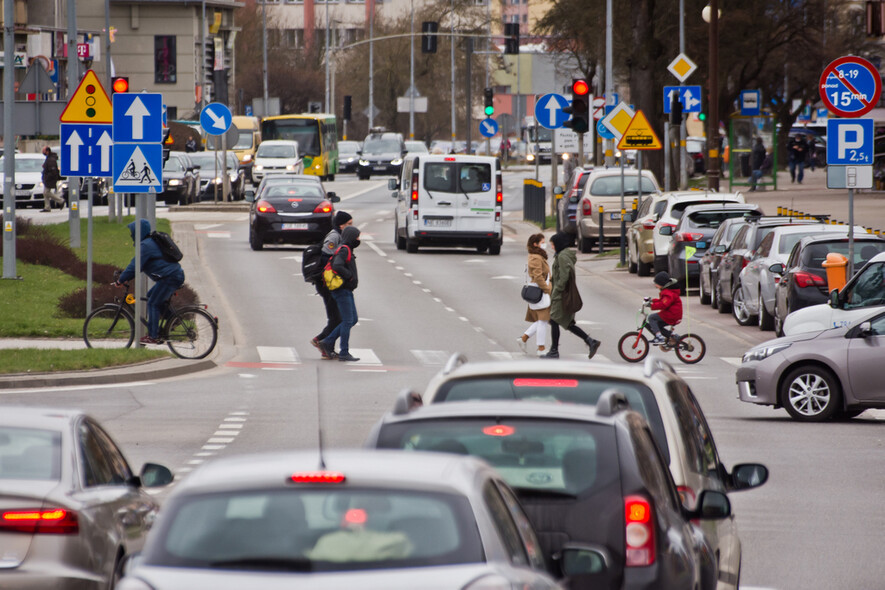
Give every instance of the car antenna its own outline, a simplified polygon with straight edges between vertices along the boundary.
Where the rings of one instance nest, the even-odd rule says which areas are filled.
[[[317,399],[317,423],[318,445],[319,465],[319,469],[324,470],[326,466],[323,454],[322,418],[320,389],[319,384],[319,367],[316,367],[317,375],[317,385],[316,389]]]

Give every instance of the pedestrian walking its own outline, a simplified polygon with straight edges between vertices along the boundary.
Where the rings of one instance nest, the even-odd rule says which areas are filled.
[[[808,149],[808,145],[803,134],[800,133],[788,143],[788,152],[789,158],[788,165],[791,178],[791,183],[796,182],[801,184],[804,178],[804,170]]]
[[[541,301],[536,304],[529,303],[524,321],[530,322],[530,326],[518,339],[518,343],[522,351],[527,354],[527,342],[533,335],[536,339],[538,357],[546,355],[546,340],[547,326],[550,321],[550,295],[552,288],[549,281],[550,271],[544,236],[541,232],[529,237],[527,244],[527,271],[528,280],[536,285],[542,290],[543,294]]]
[[[45,158],[42,168],[42,180],[44,187],[44,203],[43,212],[47,212],[51,211],[51,206],[50,201],[57,203],[63,209],[66,203],[64,197],[58,194],[57,190],[57,184],[61,177],[58,162],[58,156],[53,152],[49,146],[45,146],[42,152]]]
[[[574,250],[570,248],[571,237],[562,232],[557,232],[551,239],[555,253],[552,268],[552,283],[550,317],[552,342],[551,347],[544,358],[559,358],[558,348],[560,333],[560,326],[582,339],[589,346],[589,353],[588,358],[592,358],[598,350],[600,342],[594,339],[576,325],[574,318],[576,312],[581,306],[570,303],[575,299],[580,300],[575,280],[575,273],[576,255]]]
[[[810,171],[814,171],[816,166],[816,162],[817,156],[816,152],[817,138],[813,135],[809,137],[808,144],[808,150],[806,158],[806,161],[810,170]]]
[[[326,355],[319,345],[319,341],[325,339],[341,323],[341,317],[337,304],[322,277],[314,283],[317,294],[323,299],[327,321],[325,326],[321,332],[311,340],[311,344],[319,349],[324,359],[331,360],[336,358],[336,354]],[[321,268],[325,266],[328,261],[334,254],[341,242],[341,235],[343,228],[353,225],[352,216],[344,211],[338,211],[333,218],[333,229],[323,238]]]
[[[757,183],[762,176],[762,168],[766,155],[766,150],[761,137],[756,137],[755,144],[751,152],[751,166],[752,170],[750,179],[751,191],[755,191]]]
[[[196,141],[191,134],[187,139],[185,145],[185,152],[197,152],[197,145]]]
[[[341,286],[331,291],[332,296],[337,304],[341,319],[340,323],[334,328],[328,336],[318,342],[320,351],[326,356],[332,357],[336,340],[340,340],[338,355],[338,361],[353,362],[360,360],[350,354],[349,347],[350,330],[358,321],[353,292],[358,287],[358,279],[355,250],[360,244],[359,236],[361,231],[353,225],[342,228],[341,243],[331,260],[331,269],[344,280]]]

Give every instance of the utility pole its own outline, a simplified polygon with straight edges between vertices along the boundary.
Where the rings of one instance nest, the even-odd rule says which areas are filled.
[[[77,50],[77,40],[76,0],[68,0],[67,4],[68,22],[67,90],[67,99],[70,100],[77,88],[79,81],[79,62]],[[76,248],[80,247],[80,225],[79,221],[80,177],[68,177],[69,203],[68,211],[70,246]],[[11,58],[6,59],[8,66]],[[12,52],[6,55],[12,56]]]
[[[679,176],[679,189],[686,190],[688,183],[688,176],[686,160],[686,152],[685,148],[686,142],[686,124],[683,116],[683,120],[680,124],[679,133],[679,163],[680,167]],[[684,0],[679,0],[679,40],[680,54],[684,54],[685,48],[685,40],[684,19],[685,15],[684,6]]]
[[[451,3],[452,35],[450,42],[451,76],[451,139],[453,148],[456,141],[456,116],[455,95],[456,91],[455,72],[455,17],[454,0]]]
[[[330,112],[330,64],[329,60],[330,50],[329,12],[329,0],[326,0],[325,5],[325,45],[324,50],[325,72],[325,108],[324,112]]]
[[[414,140],[414,97],[415,93],[414,78],[414,0],[411,0],[411,7],[410,44],[410,76],[409,99],[409,138]]]
[[[718,19],[719,15],[718,0],[710,0],[709,57],[709,108],[710,116],[708,121],[707,138],[707,147],[709,156],[707,162],[708,189],[719,191],[719,170],[720,166],[719,139],[718,85]]]
[[[374,87],[373,80],[374,69],[373,64],[373,49],[374,43],[373,30],[375,10],[374,0],[369,0],[372,4],[370,15],[370,31],[369,54],[369,78],[368,101],[368,124],[370,131],[374,124],[374,112],[373,87]]]
[[[268,75],[267,52],[267,27],[266,0],[262,2],[263,12],[263,20],[262,24],[263,40],[262,46],[263,56],[263,116],[265,117],[269,115],[268,101],[269,96],[268,87]]]
[[[613,15],[612,0],[606,0],[606,39],[605,92],[605,103],[613,97]],[[613,141],[608,139],[604,141],[605,157],[605,165],[609,166],[613,164]],[[605,105],[602,110],[605,112]]]
[[[3,279],[16,279],[16,241],[14,171],[15,135],[12,131],[14,122],[14,70],[11,57],[14,53],[14,30],[15,26],[14,9],[14,3],[8,0],[3,3],[4,56],[6,66],[3,70],[3,101],[5,105],[3,120],[4,130],[4,153],[8,155],[4,160],[4,188],[3,197],[4,225],[2,229],[3,237]]]

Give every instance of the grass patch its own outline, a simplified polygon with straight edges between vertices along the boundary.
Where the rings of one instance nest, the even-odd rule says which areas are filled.
[[[126,267],[134,255],[134,246],[127,225],[135,220],[134,216],[125,217],[123,223],[109,222],[106,216],[98,217],[93,216],[93,261],[97,263],[111,264],[121,269]],[[87,219],[81,217],[81,247],[71,249],[81,260],[85,261],[87,256]],[[54,224],[45,226],[48,233],[63,240],[65,244],[69,244],[69,227],[67,223]],[[158,230],[171,234],[169,219],[157,218]]]
[[[63,371],[78,371],[133,364],[159,358],[172,356],[168,350],[135,348],[129,349],[80,349],[76,350],[38,349],[27,348],[25,349],[5,349],[0,357],[0,374],[25,373],[39,373]]]
[[[78,288],[83,286],[83,282],[60,270],[51,267],[28,264],[19,262],[16,267],[21,280],[0,280],[0,337],[10,338],[21,337],[37,337],[48,338],[71,337],[80,338],[82,334],[83,319],[62,317],[58,308],[59,299]],[[0,356],[6,357],[6,351]]]
[[[620,256],[620,252],[619,248],[614,248],[606,250],[602,253],[597,253],[596,258],[611,258]]]
[[[556,225],[556,215],[547,215],[546,218],[545,225],[544,229],[555,229]],[[541,225],[537,221],[531,220],[524,220],[538,226],[540,229]]]

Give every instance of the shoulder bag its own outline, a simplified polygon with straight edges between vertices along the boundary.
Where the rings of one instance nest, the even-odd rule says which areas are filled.
[[[573,314],[583,308],[583,302],[577,287],[576,282],[574,269],[572,269],[570,273],[566,288],[563,293],[562,298],[562,302],[563,310],[569,314]]]

